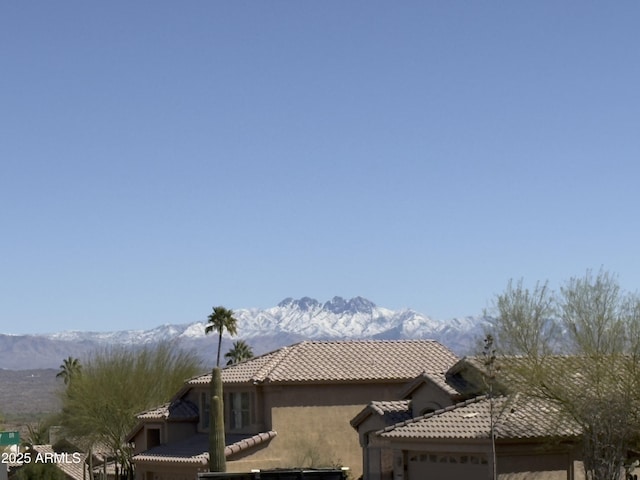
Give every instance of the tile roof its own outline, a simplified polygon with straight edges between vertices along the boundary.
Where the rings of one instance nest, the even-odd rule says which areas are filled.
[[[426,382],[431,382],[441,389],[447,394],[453,397],[459,396],[461,392],[453,385],[449,383],[446,376],[446,372],[427,372],[423,372],[406,385],[400,394],[402,398],[409,398],[414,391],[421,385]]]
[[[487,396],[480,396],[408,421],[402,422],[377,432],[382,438],[427,439],[489,439],[490,423],[490,402]],[[580,429],[574,422],[561,416],[559,410],[546,401],[521,396],[511,397],[499,397],[494,399],[494,412],[498,411],[496,422],[496,439],[529,439],[549,437],[572,437],[580,435]]]
[[[592,378],[601,376],[599,363],[602,359],[594,361],[587,356],[569,355],[546,355],[538,358],[536,363],[524,356],[498,356],[496,360],[498,370],[495,379],[495,391],[505,394],[514,394],[518,392],[529,397],[550,398],[554,393],[581,392],[590,388]],[[459,360],[446,374],[446,382],[467,398],[481,394],[487,391],[486,370],[483,357],[469,356]],[[616,372],[624,371],[625,356],[607,358],[607,371]],[[608,386],[608,390],[624,394],[625,383],[615,380],[616,376],[610,376],[614,380]]]
[[[372,401],[349,422],[356,430],[360,424],[372,415],[376,415],[382,418],[386,425],[391,425],[411,419],[411,402],[408,400],[400,400],[398,401]]]
[[[406,400],[400,401],[375,401],[371,402],[371,408],[374,412],[383,417],[386,424],[390,425],[408,420],[411,418],[411,402]]]
[[[455,354],[438,342],[431,340],[408,340],[386,341],[367,340],[363,341],[305,341],[222,369],[222,381],[227,384],[258,383],[345,382],[370,381],[409,381],[424,371],[435,372],[444,372],[458,360]],[[194,378],[187,382],[190,386],[210,383],[210,373]]]
[[[410,411],[410,401],[404,400],[396,400],[394,401],[374,401],[370,404],[372,408],[377,414],[382,415],[390,413],[404,413]]]
[[[86,455],[79,452],[74,452],[80,456],[69,453],[67,455],[63,455],[59,452],[55,452],[54,448],[50,445],[33,445],[33,450],[36,452],[31,455],[32,462],[36,462],[37,454],[48,455],[58,454],[58,457],[44,457],[53,459],[56,461],[51,461],[47,460],[46,463],[55,463],[56,467],[64,473],[69,478],[76,480],[83,480],[83,478],[90,478],[91,476],[88,467],[85,462]]]
[[[178,399],[173,402],[169,402],[157,407],[140,413],[135,416],[140,420],[182,420],[197,419],[199,414],[198,407],[191,401],[184,399]]]
[[[136,455],[133,458],[136,463],[154,463],[158,462],[207,465],[209,461],[208,444],[208,434],[205,433],[192,436],[182,441],[169,444],[160,445],[144,452]],[[275,431],[268,431],[253,435],[229,435],[226,439],[225,456],[228,457],[270,440],[277,435]]]
[[[136,415],[136,418],[146,420],[159,420],[166,419],[169,414],[169,410],[170,402],[164,404],[146,411],[141,412]]]

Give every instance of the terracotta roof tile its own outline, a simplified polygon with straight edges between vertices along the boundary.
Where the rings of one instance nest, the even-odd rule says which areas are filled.
[[[489,438],[490,424],[490,400],[485,396],[481,396],[387,428],[377,433],[382,437],[390,438],[439,439],[474,439]],[[580,434],[580,428],[571,420],[561,417],[557,409],[550,404],[541,400],[517,396],[513,398],[501,397],[494,399],[494,412],[498,411],[496,423],[496,438],[515,439],[554,437],[572,437]]]
[[[208,434],[197,434],[179,442],[157,446],[147,451],[134,456],[134,461],[142,463],[149,462],[182,463],[206,465],[209,461],[208,444]],[[275,431],[267,431],[252,436],[242,435],[238,435],[228,436],[226,440],[227,444],[225,448],[225,456],[228,457],[270,440],[277,435]]]
[[[244,439],[240,440],[225,447],[225,457],[228,457],[243,451],[267,441],[273,438],[277,435],[275,431],[270,431],[266,432],[263,432]],[[207,461],[208,459],[208,453],[207,455]]]
[[[139,413],[136,417],[140,420],[182,420],[198,418],[199,412],[198,407],[193,402],[183,399],[177,399],[176,401],[167,403],[155,408]]]
[[[408,400],[401,400],[397,401],[372,401],[349,422],[356,430],[362,422],[373,415],[380,416],[386,425],[392,425],[407,420],[411,418],[411,402]]]
[[[380,415],[383,415],[387,413],[408,412],[410,409],[410,401],[406,400],[398,400],[394,401],[375,401],[371,402],[371,406],[374,411]]]
[[[170,403],[167,403],[157,407],[140,413],[135,416],[139,419],[148,420],[158,420],[167,419],[169,412],[169,407]]]
[[[69,478],[76,480],[82,480],[91,476],[85,461],[86,455],[77,451],[75,458],[71,452],[64,456],[58,453],[59,457],[47,457],[56,460],[55,462],[46,461],[46,463],[55,463],[56,467],[64,473]],[[32,462],[35,462],[36,456],[39,453],[45,455],[50,455],[56,453],[54,449],[51,445],[33,445],[33,449],[36,453],[32,453]]]
[[[371,407],[373,411],[382,416],[386,424],[390,425],[408,420],[411,418],[411,402],[407,400],[403,400],[399,401],[375,401],[371,402]]]
[[[456,355],[438,342],[430,340],[369,341],[305,341],[222,369],[223,382],[229,384],[275,382],[285,383],[308,382],[351,382],[377,380],[398,381],[408,381],[424,371],[435,372],[444,372],[457,361]],[[210,383],[210,373],[188,381],[189,386]]]
[[[455,384],[450,384],[446,376],[446,372],[429,372],[425,371],[416,377],[404,387],[401,393],[401,398],[410,398],[413,392],[421,385],[426,382],[430,382],[434,384],[450,396],[455,397],[461,393],[455,386]]]

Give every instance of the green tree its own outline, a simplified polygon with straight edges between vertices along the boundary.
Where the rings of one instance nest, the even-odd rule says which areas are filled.
[[[212,312],[208,317],[208,322],[205,328],[205,335],[215,331],[218,333],[218,345],[216,366],[220,367],[220,358],[222,338],[223,333],[225,330],[232,336],[237,333],[237,321],[234,317],[234,312],[233,311],[222,306],[214,307]]]
[[[524,287],[522,279],[515,283],[510,279],[504,293],[496,296],[493,310],[499,314],[493,319],[492,338],[497,346],[503,354],[524,355],[534,359],[552,353],[554,345],[557,341],[559,330],[558,325],[554,318],[556,310],[555,299],[546,282],[542,284],[538,282],[532,290]]]
[[[232,336],[237,333],[237,321],[234,317],[233,311],[221,306],[213,308],[212,312],[208,317],[208,323],[205,329],[205,333],[208,334],[214,331],[218,332],[218,344],[216,366],[212,371],[211,384],[211,401],[209,443],[209,461],[210,471],[218,471],[222,472],[226,471],[225,446],[225,441],[224,412],[221,374],[220,367],[220,359],[222,336],[225,330]]]
[[[49,443],[49,432],[50,424],[45,420],[41,420],[36,423],[27,425],[28,433],[26,440],[25,440],[27,444],[34,445],[40,445]]]
[[[556,406],[561,413],[578,424],[582,430],[582,455],[587,478],[594,480],[619,480],[627,459],[627,452],[637,445],[640,429],[640,400],[636,394],[640,385],[640,298],[635,294],[623,292],[615,275],[601,269],[596,275],[589,270],[583,277],[573,277],[561,287],[557,295],[538,283],[532,291],[524,288],[521,281],[515,285],[511,281],[504,292],[496,296],[494,303],[495,316],[491,330],[502,352],[510,355],[501,361],[502,369],[518,380],[511,388],[542,398]],[[561,331],[562,342],[554,341],[549,332]],[[559,356],[552,353],[570,354],[570,356]]]
[[[70,356],[64,360],[60,366],[60,370],[56,376],[56,378],[62,378],[66,386],[71,382],[73,378],[81,374],[82,368],[79,359]]]
[[[75,377],[62,394],[62,407],[61,422],[68,435],[83,439],[87,449],[97,442],[108,445],[124,473],[131,476],[131,451],[125,444],[125,437],[136,423],[136,414],[165,402],[183,385],[184,380],[195,375],[200,369],[200,361],[195,354],[177,349],[172,343],[162,343],[158,345],[137,349],[120,347],[101,351],[91,356],[85,363],[82,375]]]
[[[227,360],[226,365],[231,365],[252,358],[254,355],[251,347],[243,340],[238,340],[233,343],[232,347],[224,356]]]

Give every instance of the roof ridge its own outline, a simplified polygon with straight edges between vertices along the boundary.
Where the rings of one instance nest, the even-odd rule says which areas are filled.
[[[305,341],[289,346],[282,347],[282,348],[273,352],[273,358],[269,361],[261,368],[257,371],[252,380],[255,382],[263,382],[269,378],[269,376],[277,366],[281,364],[284,360],[291,352],[295,347],[308,342]]]
[[[408,400],[375,400],[370,402],[368,406],[380,415],[382,415],[387,412],[381,407],[385,405],[392,404],[401,404],[404,406],[409,407],[412,401]]]
[[[306,341],[302,341],[304,342],[299,342],[288,346],[284,346],[274,350],[257,355],[233,364],[221,367],[221,370],[231,370],[246,363],[253,362],[262,358],[266,358],[268,357],[277,355],[280,351],[284,349],[293,347],[301,343],[306,343]],[[211,372],[207,373],[211,375]]]
[[[435,340],[400,340],[302,341],[222,369],[222,378],[225,383],[256,385],[284,382],[328,382],[359,381],[407,382],[421,370],[437,376],[439,384],[443,382],[442,374],[457,358],[453,352]],[[210,379],[210,375],[204,375],[190,381],[182,393],[190,386],[204,384]]]
[[[173,403],[172,401],[168,401],[161,404],[156,405],[155,407],[151,407],[141,411],[138,412],[134,415],[137,419],[138,417],[163,408],[167,408]]]
[[[301,344],[337,344],[360,343],[440,343],[434,339],[378,339],[356,338],[357,339],[340,340],[342,339],[326,340],[306,340],[290,345],[291,348]]]
[[[232,444],[225,446],[225,457],[238,453],[249,448],[260,444],[275,437],[278,433],[274,430],[270,430],[266,432],[261,432],[252,436],[238,441]],[[206,454],[208,458],[208,451]]]

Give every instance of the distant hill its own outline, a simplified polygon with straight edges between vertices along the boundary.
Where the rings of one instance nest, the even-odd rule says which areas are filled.
[[[17,416],[57,412],[60,408],[60,400],[56,392],[63,387],[63,382],[56,378],[57,369],[49,369],[9,370],[0,369],[0,413],[10,418]]]
[[[266,309],[241,309],[234,311],[238,322],[238,334],[235,338],[223,337],[223,351],[228,350],[235,339],[245,339],[252,347],[256,355],[299,341],[313,339],[397,339],[426,338],[438,340],[459,354],[474,352],[476,339],[481,335],[484,319],[480,317],[469,317],[452,319],[445,321],[436,320],[410,309],[394,310],[381,307],[362,297],[347,299],[337,297],[323,303],[308,297],[297,299],[287,298],[274,307]],[[2,368],[16,370],[50,368],[57,369],[64,359],[70,356],[82,359],[97,349],[115,345],[130,345],[137,346],[155,343],[159,341],[174,341],[183,348],[196,350],[207,366],[212,365],[215,354],[215,341],[204,334],[205,322],[195,322],[189,324],[163,325],[150,330],[136,330],[109,332],[60,332],[44,335],[0,335],[0,364]]]

